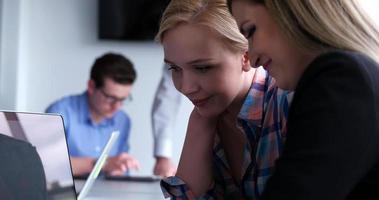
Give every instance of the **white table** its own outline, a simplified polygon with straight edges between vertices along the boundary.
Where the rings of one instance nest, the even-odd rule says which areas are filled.
[[[163,195],[160,188],[159,181],[155,182],[142,182],[120,181],[113,181],[97,179],[93,185],[86,199],[91,200],[117,200],[159,200],[164,199]],[[83,186],[85,182],[82,180],[75,180],[75,186],[77,191],[80,191]]]

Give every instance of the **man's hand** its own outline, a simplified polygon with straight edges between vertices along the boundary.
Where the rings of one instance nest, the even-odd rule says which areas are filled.
[[[156,175],[164,177],[174,176],[176,172],[176,167],[171,161],[169,158],[161,157],[156,157],[156,162],[153,171],[154,175]]]
[[[126,171],[134,169],[137,170],[139,169],[139,162],[134,158],[128,154],[126,153],[122,153],[118,155],[113,157],[109,157],[106,162],[105,167],[104,165],[103,171],[111,175],[123,175]]]
[[[73,174],[74,176],[78,176],[90,173],[93,167],[93,165],[94,159],[89,157],[76,157],[70,156],[71,165],[72,165]]]

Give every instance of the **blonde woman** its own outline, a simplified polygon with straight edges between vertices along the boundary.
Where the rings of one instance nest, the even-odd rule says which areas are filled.
[[[359,6],[360,1],[348,0],[299,0],[295,1],[273,0],[258,1],[250,0],[229,0],[229,7],[236,20],[240,30],[249,42],[249,58],[252,63],[263,62],[265,68],[277,81],[279,87],[295,91],[288,118],[287,140],[282,154],[277,163],[273,174],[267,183],[261,199],[270,200],[302,199],[306,200],[379,199],[379,56],[379,32],[377,26],[369,20]]]
[[[247,55],[248,46],[247,41],[239,31],[235,21],[229,12],[225,0],[172,0],[163,15],[157,40],[163,44],[165,61],[170,67],[174,84],[177,90],[191,100],[194,105],[189,121],[185,141],[176,176],[163,180],[162,185],[166,195],[178,199],[239,199],[243,198],[252,199],[258,198],[263,190],[266,181],[273,171],[275,161],[279,156],[285,141],[286,127],[286,119],[289,103],[288,93],[278,89],[274,81],[260,65],[264,65],[263,61],[254,63],[252,68]]]

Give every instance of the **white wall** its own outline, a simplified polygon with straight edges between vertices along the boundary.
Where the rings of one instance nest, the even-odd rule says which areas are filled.
[[[14,108],[16,105],[16,93],[18,84],[17,83],[18,64],[19,41],[19,32],[20,4],[18,0],[13,1],[9,1],[6,3],[0,0],[1,6],[1,25],[0,42],[1,46],[0,51],[0,105],[6,108]]]
[[[375,0],[360,0],[362,4],[364,9],[366,9],[369,14],[374,21],[378,24],[379,24],[379,11],[378,13],[379,5],[379,1]]]
[[[106,41],[97,39],[97,0],[3,0],[2,19],[1,43],[0,92],[0,109],[6,109],[24,111],[43,112],[49,103],[65,95],[76,93],[80,93],[85,90],[90,68],[95,58],[107,51],[119,52],[127,56],[134,62],[138,75],[133,91],[133,102],[123,108],[130,114],[133,123],[131,135],[131,153],[144,165],[138,174],[150,174],[153,166],[151,125],[150,118],[150,112],[154,94],[162,72],[163,54],[161,46],[153,42],[136,42]],[[188,117],[191,107],[187,102],[182,106],[174,139],[173,158],[176,164],[179,158]]]

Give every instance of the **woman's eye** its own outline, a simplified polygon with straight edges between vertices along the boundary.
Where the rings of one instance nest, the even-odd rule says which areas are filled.
[[[248,30],[244,31],[244,35],[247,39],[251,37],[252,37],[256,30],[256,26],[254,25],[252,26],[246,29]]]
[[[176,72],[180,70],[179,67],[173,65],[169,65],[169,66],[168,70],[171,71]]]
[[[209,66],[197,66],[199,67],[195,67],[197,71],[198,71],[202,73],[204,73],[208,71],[211,67]]]

